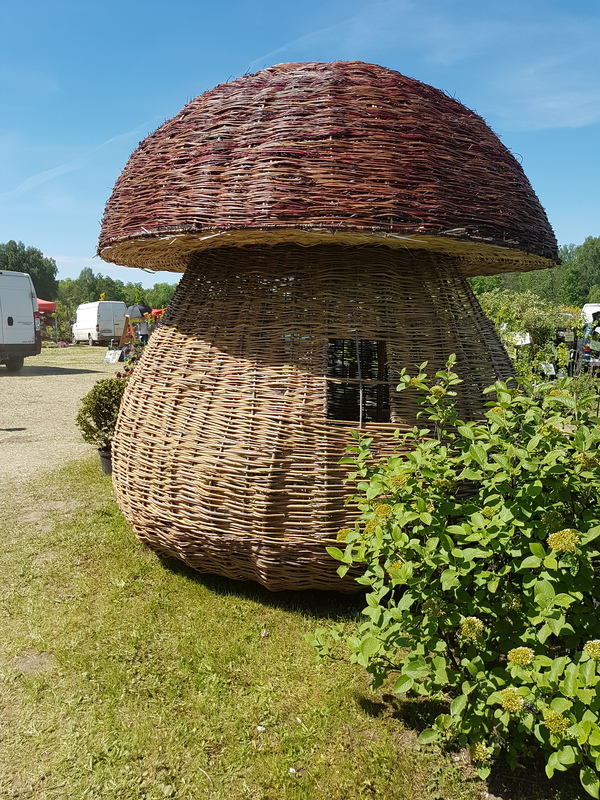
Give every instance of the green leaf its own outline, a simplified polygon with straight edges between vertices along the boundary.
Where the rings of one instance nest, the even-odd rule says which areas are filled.
[[[450,708],[450,712],[451,716],[459,716],[465,708],[467,703],[467,697],[464,695],[460,695],[451,702]]]
[[[326,550],[329,555],[336,560],[345,562],[347,561],[345,555],[339,548],[335,547],[327,547]]]
[[[576,664],[570,663],[565,670],[564,678],[560,686],[562,692],[568,697],[574,697],[578,688],[579,681],[578,680],[578,669]]]
[[[529,546],[530,550],[534,556],[536,556],[541,559],[545,558],[546,554],[545,549],[541,543],[537,542],[532,542]]]
[[[574,747],[570,745],[564,745],[561,749],[557,751],[557,759],[561,764],[569,766],[577,762],[577,753]]]
[[[366,637],[361,643],[359,650],[366,656],[370,656],[374,654],[379,650],[380,646],[379,640],[374,637]]]
[[[547,605],[549,601],[553,599],[556,593],[552,584],[548,581],[542,579],[536,582],[534,588],[534,594],[539,605]]]
[[[463,470],[459,477],[462,480],[477,481],[481,480],[483,476],[481,472],[466,468],[468,469]]]
[[[533,555],[526,558],[522,561],[520,565],[520,569],[524,569],[535,568],[539,567],[541,563],[541,558],[535,555]]]
[[[439,731],[429,728],[422,731],[417,740],[418,743],[423,744],[429,744],[438,741],[441,735]]]
[[[429,667],[422,656],[421,656],[416,659],[406,662],[405,663],[402,670],[403,674],[415,679],[426,677],[430,673]]]
[[[443,591],[446,591],[450,589],[459,584],[458,573],[453,569],[450,568],[443,571],[440,579],[441,581]]]
[[[396,681],[393,688],[393,693],[404,693],[409,691],[413,688],[414,682],[410,676],[406,675],[401,675]]]
[[[580,778],[582,786],[591,797],[599,799],[600,795],[600,780],[598,774],[591,767],[586,765],[580,771]]]
[[[480,445],[471,445],[468,452],[472,459],[476,461],[483,468],[487,463],[487,453],[485,449]]]

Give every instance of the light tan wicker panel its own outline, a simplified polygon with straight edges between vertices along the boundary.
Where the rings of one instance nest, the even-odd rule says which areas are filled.
[[[390,389],[390,423],[366,423],[365,431],[376,436],[379,453],[391,452],[390,434],[395,428],[414,425],[417,406],[414,392],[395,393],[398,370],[429,360],[431,371],[442,367],[450,353],[458,354],[457,370],[466,380],[460,391],[460,407],[467,418],[478,414],[482,406],[481,390],[497,377],[510,377],[510,361],[452,257],[437,257],[426,251],[404,252],[382,247],[347,248],[334,246],[279,245],[274,247],[223,248],[193,256],[163,324],[153,335],[125,395],[113,449],[114,484],[120,506],[139,538],[156,550],[180,558],[195,569],[243,580],[256,580],[272,589],[356,589],[352,580],[340,581],[324,546],[332,543],[339,528],[351,522],[354,510],[344,505],[346,468],[338,464],[357,422],[329,419],[327,390],[328,344],[331,340],[361,340],[385,343]]]

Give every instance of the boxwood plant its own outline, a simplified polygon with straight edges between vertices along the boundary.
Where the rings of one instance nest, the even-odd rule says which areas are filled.
[[[577,764],[584,789],[593,797],[599,798],[600,742],[600,595],[598,538],[600,534],[600,430],[595,397],[575,395],[569,379],[544,386],[513,388],[500,381],[485,390],[490,399],[483,419],[465,422],[458,418],[454,400],[459,377],[452,371],[456,358],[450,357],[445,369],[428,378],[424,363],[414,378],[402,372],[398,390],[420,392],[422,427],[397,436],[398,453],[378,463],[370,450],[372,439],[354,432],[355,442],[346,456],[360,514],[354,528],[338,532],[339,547],[328,548],[343,576],[351,567],[359,570],[358,582],[367,588],[364,621],[349,639],[342,627],[316,630],[312,642],[324,657],[345,639],[353,660],[371,673],[374,688],[395,673],[395,693],[446,700],[447,708],[419,738],[422,743],[436,742],[468,747],[480,777],[488,776],[492,760],[503,750],[511,766],[541,750],[545,758],[548,777]]]

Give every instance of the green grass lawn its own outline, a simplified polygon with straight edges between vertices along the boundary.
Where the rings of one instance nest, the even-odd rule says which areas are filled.
[[[344,662],[318,664],[304,636],[332,619],[345,620],[350,628],[359,616],[360,599],[314,593],[270,593],[260,587],[194,573],[176,562],[165,564],[137,542],[115,506],[110,479],[102,475],[95,457],[50,473],[17,496],[3,497],[2,515],[4,531],[0,561],[0,797],[42,800],[158,800],[166,797],[187,800],[352,800],[366,798],[417,800],[477,800],[487,789],[473,774],[463,756],[417,746],[415,735],[388,694],[373,695],[361,670]],[[553,789],[529,779],[508,781],[504,800],[526,798],[573,800],[575,789]]]

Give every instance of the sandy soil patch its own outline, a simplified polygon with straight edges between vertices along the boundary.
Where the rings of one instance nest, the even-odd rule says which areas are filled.
[[[44,348],[39,356],[27,358],[20,373],[10,373],[0,364],[0,481],[4,487],[21,483],[41,472],[85,456],[94,450],[84,442],[74,420],[81,399],[99,378],[114,375],[118,370],[118,365],[104,363],[105,348],[81,346],[70,346],[63,348]]]

